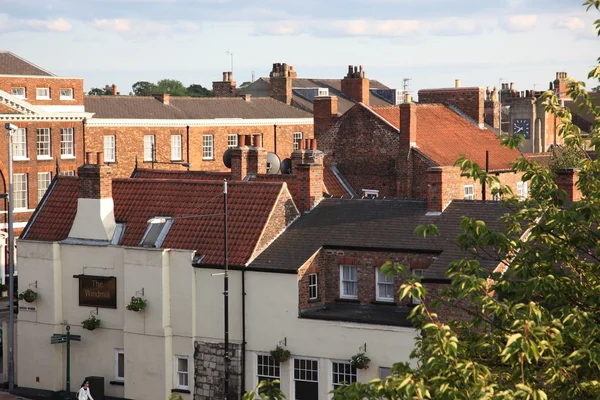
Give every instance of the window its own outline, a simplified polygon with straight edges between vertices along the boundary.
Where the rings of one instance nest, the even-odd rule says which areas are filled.
[[[51,172],[39,172],[38,175],[38,202],[41,201],[41,200],[50,184],[51,180]]]
[[[358,298],[357,266],[340,266],[340,298],[349,298],[354,299]]]
[[[214,158],[213,137],[212,135],[203,135],[203,160],[213,160]]]
[[[13,174],[13,189],[14,201],[13,205],[14,209],[27,209],[28,205],[28,189],[27,174],[23,173]]]
[[[311,400],[319,398],[318,383],[318,361],[309,359],[294,359],[294,382],[295,400]]]
[[[25,99],[26,97],[26,91],[25,87],[14,87],[12,88],[11,89],[11,93],[14,97],[22,99]]]
[[[379,367],[379,378],[382,380],[384,380],[393,373],[391,373],[391,368],[383,367]]]
[[[371,189],[362,189],[363,193],[363,196],[366,198],[378,198],[379,196],[379,190]]]
[[[115,162],[116,160],[115,136],[109,135],[108,136],[104,136],[104,154],[105,162]]]
[[[464,199],[467,200],[474,200],[474,189],[473,185],[464,185]]]
[[[299,143],[302,139],[303,137],[303,133],[301,132],[294,132],[293,137],[293,150],[298,150],[299,148]]]
[[[528,196],[528,186],[527,182],[524,182],[521,181],[517,182],[517,196],[518,196],[522,199],[526,199]]]
[[[74,157],[74,128],[65,128],[61,130],[61,158],[65,158]]]
[[[155,157],[156,153],[155,148],[155,136],[153,135],[145,135],[144,138],[144,161],[155,161]]]
[[[238,135],[236,134],[229,134],[227,138],[228,142],[228,148],[238,147]]]
[[[318,96],[329,96],[329,89],[327,88],[318,88]]]
[[[37,130],[37,158],[51,158],[50,139],[50,128],[41,128]]]
[[[315,274],[309,274],[309,299],[317,299],[318,297],[318,276],[315,272]]]
[[[116,224],[115,231],[111,240],[111,244],[114,245],[119,245],[121,244],[121,240],[125,231],[126,227],[126,224],[117,222]]]
[[[75,171],[73,170],[64,170],[66,171],[62,171],[61,170],[60,175],[65,176],[75,176]]]
[[[342,386],[348,385],[357,382],[357,374],[356,367],[346,362],[332,362],[332,381],[334,390]]]
[[[63,88],[61,89],[60,90],[60,100],[72,100],[73,98],[73,89],[71,88]]]
[[[124,381],[124,363],[125,365],[124,358],[124,350],[122,349],[115,349],[115,380],[118,381]]]
[[[184,356],[175,356],[175,388],[180,389],[189,389],[189,361],[188,357]]]
[[[27,159],[27,137],[25,128],[19,128],[13,135],[13,159]]]
[[[381,268],[376,268],[376,299],[379,301],[394,301],[394,275],[387,275],[382,272]]]
[[[258,354],[257,357],[257,377],[259,383],[265,380],[280,380],[280,363],[273,358],[272,356],[268,355],[262,355]],[[276,386],[279,387],[279,385]]]
[[[50,98],[50,89],[48,88],[36,88],[36,99],[41,100],[49,100]]]
[[[173,222],[173,220],[168,217],[159,217],[152,218],[149,223],[143,238],[139,246],[148,247],[152,247],[159,248],[162,244],[168,233]]]
[[[182,160],[182,136],[180,135],[172,135],[171,138],[171,160],[175,161],[179,161]]]

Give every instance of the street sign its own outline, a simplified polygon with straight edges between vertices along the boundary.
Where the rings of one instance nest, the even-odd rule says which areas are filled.
[[[70,340],[73,341],[81,341],[81,335],[68,335],[70,336]]]
[[[66,334],[53,334],[51,338],[51,344],[60,344],[67,343],[67,354],[66,377],[66,392],[70,394],[70,341],[81,341],[81,335],[74,335],[70,334],[70,326],[66,326]]]

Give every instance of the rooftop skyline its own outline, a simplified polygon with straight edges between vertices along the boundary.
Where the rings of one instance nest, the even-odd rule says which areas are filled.
[[[87,0],[84,7],[74,0],[47,0],[42,7],[37,0],[0,0],[0,49],[10,51],[58,75],[84,77],[86,90],[114,83],[122,94],[128,94],[136,81],[155,81],[165,78],[181,80],[185,84],[199,83],[210,88],[212,81],[223,79],[221,72],[231,70],[232,52],[234,79],[239,83],[267,76],[274,62],[284,62],[294,66],[300,77],[343,78],[349,65],[363,65],[368,77],[394,88],[401,88],[403,78],[411,78],[410,89],[415,92],[421,88],[448,87],[454,85],[454,79],[461,79],[464,86],[497,86],[500,78],[515,83],[518,90],[532,89],[545,90],[557,71],[563,71],[580,80],[585,80],[600,48],[594,29],[592,14],[586,14],[580,0],[500,0],[492,3],[469,0],[341,0],[290,2],[263,0],[250,3],[239,0]]]

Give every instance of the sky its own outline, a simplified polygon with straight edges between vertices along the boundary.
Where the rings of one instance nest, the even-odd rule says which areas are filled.
[[[461,79],[463,86],[495,86],[501,82],[514,82],[517,90],[546,89],[559,70],[583,81],[600,53],[600,40],[595,33],[593,23],[599,16],[595,9],[586,13],[579,0],[253,0],[0,0],[0,50],[8,50],[60,76],[84,77],[86,89],[116,84],[121,95],[129,93],[134,82],[141,81],[155,82],[164,78],[181,80],[186,86],[195,83],[209,87],[233,66],[234,79],[239,83],[268,75],[274,62],[288,63],[304,78],[343,78],[349,65],[362,65],[368,78],[376,79],[392,88],[402,88],[404,78],[410,78],[409,89],[415,93],[421,88],[452,87],[455,79]]]

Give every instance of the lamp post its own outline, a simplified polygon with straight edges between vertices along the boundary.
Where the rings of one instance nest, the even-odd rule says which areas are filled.
[[[9,391],[14,390],[14,326],[15,322],[14,313],[14,301],[15,297],[14,284],[14,239],[13,216],[13,185],[12,162],[13,153],[12,138],[13,133],[19,128],[11,123],[6,123],[5,127],[7,135],[8,151],[8,177],[9,181],[7,201],[8,225],[8,246],[9,278],[9,323],[8,342],[9,352],[8,369]]]

